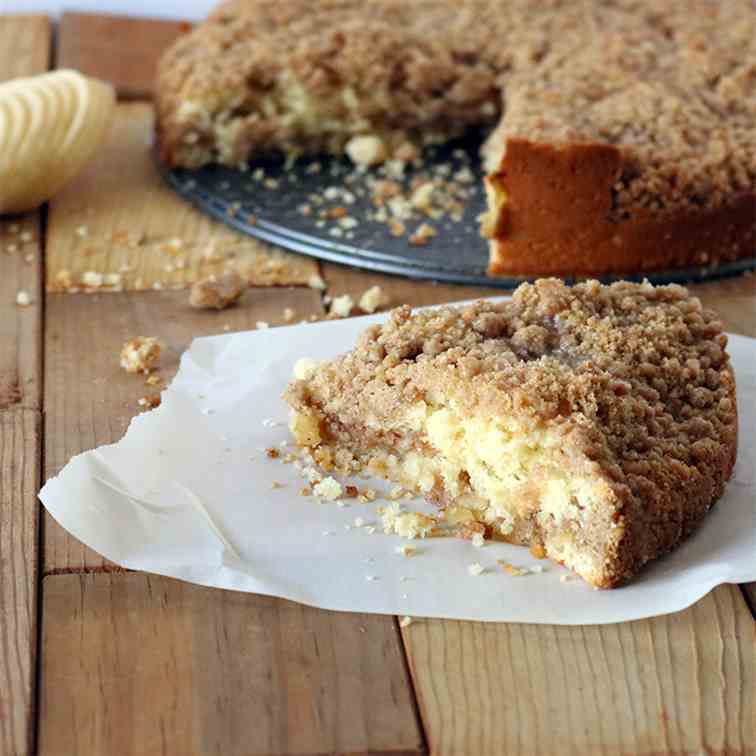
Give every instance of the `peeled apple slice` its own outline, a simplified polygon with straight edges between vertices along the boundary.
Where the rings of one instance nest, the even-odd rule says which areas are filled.
[[[82,170],[104,138],[115,107],[115,97],[112,87],[104,82],[86,77],[74,70],[60,70],[32,77],[16,79],[0,84],[0,214],[24,212],[37,207],[49,199]]]

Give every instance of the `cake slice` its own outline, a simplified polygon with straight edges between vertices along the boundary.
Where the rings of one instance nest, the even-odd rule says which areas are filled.
[[[364,468],[425,496],[457,521],[463,516],[484,524],[495,537],[538,548],[597,587],[614,588],[635,575],[645,563],[673,548],[697,526],[722,492],[734,466],[737,442],[735,383],[720,322],[682,287],[624,283],[605,286],[590,281],[570,289],[558,280],[548,279],[520,286],[510,301],[412,312],[408,306],[395,310],[384,325],[371,325],[348,354],[305,370],[284,394],[292,409],[291,429],[298,445],[307,448],[322,467],[348,472]]]

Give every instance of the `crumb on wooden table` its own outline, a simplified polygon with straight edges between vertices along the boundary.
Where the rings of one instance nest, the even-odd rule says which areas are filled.
[[[32,298],[28,291],[21,289],[19,289],[16,295],[15,301],[17,306],[21,307],[25,307],[30,306],[33,302]]]
[[[347,317],[351,314],[354,304],[352,297],[348,294],[344,294],[333,299],[330,304],[329,314],[333,316],[343,318]]]
[[[222,310],[238,302],[246,287],[246,283],[238,273],[233,270],[218,277],[211,275],[195,282],[191,288],[189,302],[192,307],[198,309],[209,309]]]
[[[141,336],[130,339],[124,344],[120,353],[120,366],[128,373],[149,372],[157,366],[161,353],[161,345],[157,338]]]
[[[387,299],[384,292],[380,286],[376,285],[367,289],[361,296],[358,303],[359,308],[366,313],[373,313],[378,309],[386,304]]]

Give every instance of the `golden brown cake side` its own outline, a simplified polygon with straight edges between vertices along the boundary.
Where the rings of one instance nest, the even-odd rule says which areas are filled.
[[[722,493],[733,468],[737,446],[735,388],[720,323],[682,288],[620,283],[607,288],[591,282],[569,289],[555,279],[519,287],[511,302],[496,305],[482,301],[462,311],[451,308],[412,315],[407,307],[396,311],[386,325],[368,328],[353,352],[323,365],[289,387],[286,397],[294,410],[292,428],[298,443],[310,449],[320,464],[348,470],[360,465],[418,491],[450,512],[465,510],[511,542],[542,545],[549,557],[565,563],[597,587],[616,587],[637,573],[643,564],[674,547],[691,532]]]
[[[615,185],[622,171],[622,154],[616,147],[602,144],[577,144],[560,147],[513,138],[509,140],[500,168],[488,177],[489,217],[482,230],[490,239],[490,272],[494,275],[606,275],[698,267],[713,267],[756,254],[756,192],[744,192],[732,196],[726,204],[711,208],[677,208],[662,214],[642,207],[627,218],[612,218]]]

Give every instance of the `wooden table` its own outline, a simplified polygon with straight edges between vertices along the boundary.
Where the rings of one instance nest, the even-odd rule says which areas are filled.
[[[137,335],[158,335],[168,346],[162,375],[170,380],[181,352],[195,336],[253,327],[258,320],[281,324],[286,306],[300,319],[324,314],[323,295],[358,294],[377,282],[398,303],[426,304],[469,298],[488,291],[418,283],[364,273],[292,256],[238,236],[193,212],[160,184],[147,154],[153,119],[149,99],[155,55],[187,25],[67,14],[55,33],[47,17],[0,17],[0,80],[68,65],[115,82],[122,98],[111,137],[86,173],[41,211],[0,221],[0,754],[183,754],[303,754],[348,753],[567,754],[756,753],[756,672],[753,586],[721,586],[685,612],[653,619],[607,626],[565,627],[421,620],[401,629],[393,617],[326,612],[275,599],[204,588],[117,568],[76,541],[42,511],[36,497],[40,484],[80,451],[119,439],[148,389],[142,380],[118,369],[117,354],[123,341]],[[218,314],[189,309],[185,284],[222,263],[208,258],[208,248],[238,264],[255,286],[239,307]],[[730,330],[756,337],[756,277],[745,277],[694,287],[705,304],[718,308]],[[72,293],[64,284],[67,274],[75,284],[86,270],[121,275],[119,290]],[[14,303],[18,289],[30,291],[34,304],[23,309]],[[314,273],[326,280],[325,293],[305,285]]]

